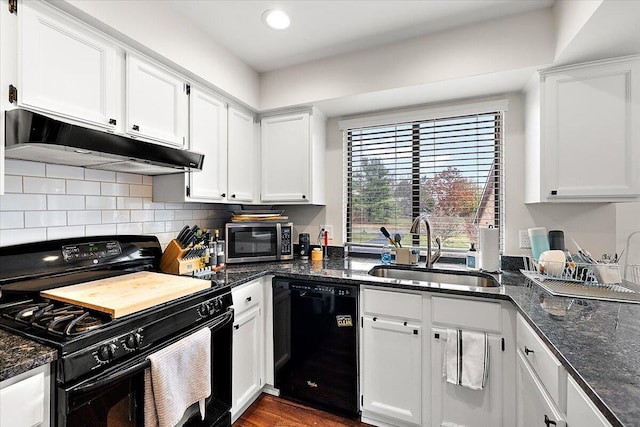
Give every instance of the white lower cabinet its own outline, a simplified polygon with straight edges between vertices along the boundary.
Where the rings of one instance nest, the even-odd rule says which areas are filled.
[[[259,395],[264,384],[265,339],[264,314],[264,279],[259,279],[232,289],[233,305],[235,311],[234,320],[232,359],[232,422],[237,419]]]
[[[363,321],[362,346],[363,352],[362,379],[362,406],[363,416],[370,413],[413,425],[421,425],[422,375],[422,333],[420,325],[391,320],[365,316]]]
[[[0,382],[0,426],[23,427],[48,427],[50,423],[50,365],[45,365]]]
[[[423,357],[422,295],[391,290],[363,289],[361,296],[361,359],[361,408],[363,421],[377,425],[398,425],[405,426],[422,425],[423,379],[422,373]]]
[[[488,334],[489,352],[489,371],[485,388],[481,390],[475,390],[458,385],[448,383],[443,372],[443,366],[445,354],[447,330],[442,328],[432,328],[431,333],[431,353],[432,357],[431,370],[431,418],[433,426],[463,426],[467,427],[504,426],[502,412],[503,353],[501,349],[502,336],[495,334]]]
[[[611,425],[573,378],[569,377],[567,387],[567,425],[570,427],[610,427]]]
[[[517,388],[517,408],[516,427],[548,427],[552,425],[556,427],[564,427],[567,425],[563,414],[549,394],[522,352],[518,349],[517,354],[517,376],[516,380]]]

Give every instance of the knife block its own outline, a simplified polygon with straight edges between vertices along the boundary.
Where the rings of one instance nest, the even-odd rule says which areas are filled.
[[[160,260],[160,269],[164,272],[170,274],[175,274],[179,275],[192,273],[194,271],[204,267],[200,258],[194,258],[186,260],[181,259],[190,250],[190,246],[183,250],[174,238],[167,246]]]

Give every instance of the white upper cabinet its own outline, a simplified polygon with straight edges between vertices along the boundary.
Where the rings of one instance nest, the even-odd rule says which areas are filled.
[[[232,202],[240,202],[249,203],[255,201],[255,192],[259,175],[258,170],[259,141],[256,137],[253,116],[235,108],[229,106],[228,115],[228,143],[227,147],[228,169],[228,190],[227,199]]]
[[[190,96],[190,149],[205,155],[205,159],[202,171],[189,173],[190,179],[190,194],[191,198],[215,201],[222,201],[226,198],[227,178],[227,104],[205,91],[192,86]]]
[[[38,2],[22,2],[18,16],[20,20],[19,33],[19,80],[17,84],[19,105],[30,109],[52,114],[108,129],[115,129],[120,113],[120,105],[121,99],[118,51],[115,46],[88,28],[58,12],[43,6]]]
[[[227,194],[227,104],[212,93],[201,88],[192,86],[190,90],[189,101],[189,145],[191,150],[205,155],[203,170],[179,174],[160,175],[153,178],[153,200],[158,201],[180,202],[184,201],[207,202],[225,202]]]
[[[188,109],[187,85],[183,79],[159,66],[127,52],[126,61],[126,132],[130,135],[135,137],[139,136],[175,146],[182,147],[186,144]]]
[[[261,120],[261,202],[280,203],[286,202],[320,204],[325,204],[324,173],[324,153],[326,142],[326,118],[314,108],[313,112],[307,112],[266,117]]]
[[[637,56],[582,64],[548,70],[541,73],[539,94],[533,93],[539,89],[535,88],[528,94],[534,98],[540,95],[539,130],[539,142],[529,134],[527,140],[527,202],[542,202],[627,201],[640,196],[640,171],[635,164],[640,153],[640,60]],[[536,113],[528,110],[528,126],[536,126]],[[529,109],[536,108],[535,103],[528,102]]]

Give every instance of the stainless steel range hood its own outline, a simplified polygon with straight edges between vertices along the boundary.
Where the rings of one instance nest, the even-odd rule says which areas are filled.
[[[5,157],[10,158],[59,164],[120,172],[136,173],[146,175],[161,175],[202,169],[204,155],[186,150],[159,145],[66,123],[58,120],[23,109],[6,110],[5,119]]]

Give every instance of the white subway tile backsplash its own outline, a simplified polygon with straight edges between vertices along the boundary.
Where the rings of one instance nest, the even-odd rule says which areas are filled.
[[[142,233],[145,234],[152,234],[161,233],[165,231],[164,222],[144,222],[143,224],[142,222],[143,229]]]
[[[117,233],[117,229],[116,224],[103,224],[101,225],[86,225],[85,230],[86,236],[112,235],[114,235]]]
[[[46,240],[47,238],[46,228],[34,228],[32,229],[20,229],[0,230],[0,245],[5,246],[22,243]]]
[[[142,175],[127,173],[123,173],[120,172],[116,173],[116,182],[120,183],[137,184],[142,184],[143,180]]]
[[[66,186],[67,188],[67,194],[80,195],[91,195],[100,193],[100,182],[85,181],[71,180],[67,180]]]
[[[175,213],[175,219],[178,220],[189,220],[193,219],[193,211],[186,209],[182,210],[176,210]]]
[[[107,171],[91,169],[85,169],[85,180],[88,181],[116,182],[116,173],[111,171]]]
[[[101,194],[109,196],[129,196],[129,184],[106,183],[102,182],[101,185]]]
[[[99,209],[103,210],[116,209],[117,205],[116,201],[116,197],[108,196],[86,196],[86,209]]]
[[[228,206],[202,203],[168,203],[152,201],[152,177],[126,173],[120,173],[10,159],[5,160],[5,195],[0,196],[0,246],[44,240],[82,236],[93,236],[121,234],[154,234],[164,247],[186,225],[198,224],[201,228],[219,228],[230,215]]]
[[[23,189],[22,184],[23,180],[22,176],[5,175],[5,193],[22,193]]]
[[[67,215],[66,211],[26,211],[24,214],[24,225],[26,228],[41,227],[46,227],[63,226],[67,225]]]
[[[174,220],[175,218],[174,211],[172,210],[155,210],[155,220],[158,221],[167,221]]]
[[[13,211],[9,212],[0,212],[0,229],[4,229],[23,228],[24,226],[24,213],[21,211]]]
[[[80,167],[66,166],[62,165],[50,164],[46,164],[46,176],[53,178],[62,178],[84,180],[84,169]]]
[[[142,209],[142,199],[133,197],[117,197],[117,209]]]
[[[85,235],[85,230],[84,226],[68,226],[64,227],[47,227],[47,240],[59,239],[76,237],[80,237]]]
[[[130,212],[127,210],[113,210],[111,211],[102,211],[102,223],[126,223],[130,222]]]
[[[85,197],[76,195],[47,195],[47,210],[85,210]]]
[[[64,194],[66,188],[64,179],[45,178],[35,177],[23,177],[23,192],[26,193],[51,194]]]
[[[5,164],[5,174],[10,175],[35,176],[45,177],[45,164],[41,163],[28,161],[12,159],[6,159]]]
[[[131,213],[131,221],[134,222],[149,222],[154,221],[154,211],[150,210],[131,210],[130,215]],[[164,224],[163,226],[163,232],[164,230]]]
[[[67,214],[67,221],[68,225],[80,225],[97,224],[101,224],[102,220],[102,212],[99,210],[85,210],[83,211],[69,211]]]
[[[1,196],[0,197],[0,211],[14,211],[37,210],[47,210],[47,202],[46,195],[26,194],[6,194]]]
[[[152,197],[152,187],[147,185],[137,185],[131,184],[130,187],[130,196],[142,197],[146,197],[148,198]]]
[[[143,228],[142,223],[120,223],[116,225],[117,230],[117,234],[143,234]]]

